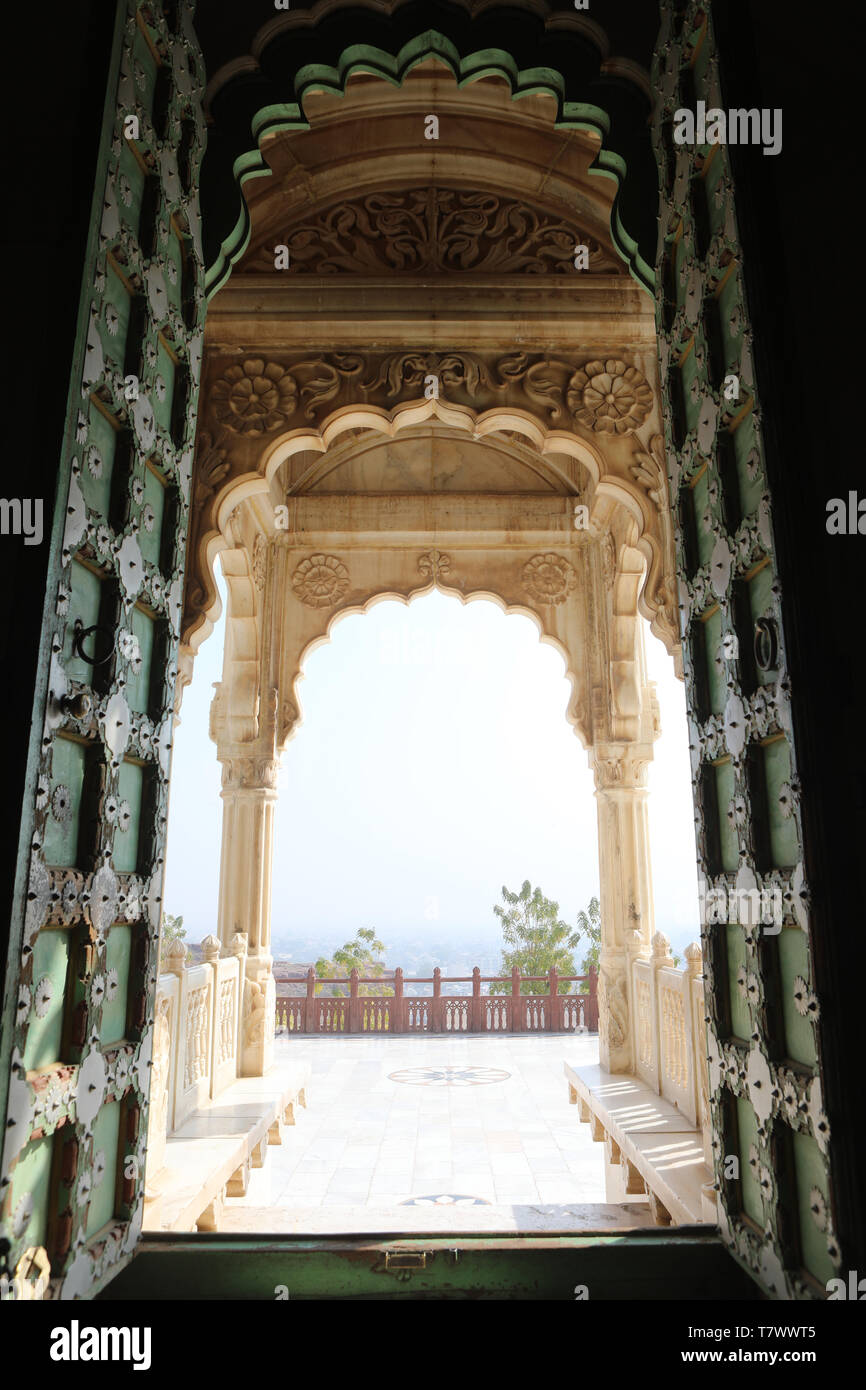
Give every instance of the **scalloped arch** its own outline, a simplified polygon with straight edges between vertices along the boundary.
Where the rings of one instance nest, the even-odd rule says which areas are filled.
[[[610,217],[611,243],[635,280],[648,294],[654,294],[655,273],[641,255],[636,240],[626,231],[619,212],[619,195],[627,171],[624,158],[603,146],[611,127],[608,115],[597,105],[565,101],[565,79],[557,70],[545,66],[521,70],[511,54],[500,48],[481,49],[462,58],[454,44],[438,30],[429,29],[403,45],[395,55],[372,45],[352,45],[345,49],[336,67],[311,63],[298,71],[295,80],[296,102],[267,105],[258,111],[251,122],[255,147],[234,160],[233,173],[240,195],[241,208],[234,228],[221,244],[217,259],[206,271],[205,284],[208,300],[224,285],[249,244],[251,220],[243,189],[248,179],[272,176],[261,150],[262,139],[283,130],[310,130],[303,112],[303,96],[314,89],[345,97],[347,80],[355,73],[367,73],[400,87],[408,72],[427,60],[436,59],[452,72],[459,88],[484,77],[497,76],[508,81],[514,100],[531,95],[550,95],[556,100],[559,114],[555,129],[588,131],[599,136],[601,144],[589,172],[593,177],[613,180],[615,188]]]
[[[604,459],[599,450],[569,431],[549,429],[539,418],[526,411],[495,407],[478,414],[469,407],[451,404],[441,398],[402,402],[390,412],[373,405],[342,406],[324,419],[318,429],[296,430],[278,436],[264,448],[256,468],[222,486],[215,496],[213,513],[216,525],[201,537],[198,546],[200,576],[205,588],[204,602],[181,636],[183,641],[193,655],[212,631],[222,611],[214,574],[217,555],[228,546],[224,534],[230,514],[245,498],[268,495],[272,479],[285,459],[297,452],[325,452],[340,435],[351,430],[367,429],[392,439],[400,430],[435,417],[480,439],[502,430],[521,432],[538,452],[541,464],[545,464],[544,454],[566,454],[578,460],[587,470],[596,485],[604,474]],[[561,479],[560,471],[552,463],[548,465],[551,475]],[[640,514],[639,496],[632,497],[635,510]],[[639,489],[622,484],[629,493],[639,494]]]
[[[293,738],[303,722],[303,710],[298,687],[305,675],[304,665],[308,657],[316,650],[331,643],[334,628],[345,618],[363,615],[382,602],[398,601],[408,608],[417,599],[435,590],[459,600],[463,607],[475,601],[490,601],[508,617],[516,615],[529,618],[538,631],[540,644],[554,648],[563,661],[563,675],[569,681],[570,693],[565,712],[567,721],[575,730],[584,748],[590,747],[589,731],[583,728],[576,712],[579,690],[578,678],[571,666],[568,651],[558,638],[546,630],[540,617],[528,607],[509,603],[493,590],[481,589],[465,593],[449,586],[441,580],[430,580],[407,589],[403,592],[393,587],[374,591],[364,602],[340,609],[331,616],[324,633],[311,639],[300,652],[298,671],[292,682],[292,697],[298,717],[278,747],[281,753]]]
[[[608,529],[616,512],[629,518],[624,543],[641,557],[643,572],[637,595],[638,609],[674,659],[678,675],[682,676],[679,637],[662,621],[658,606],[649,599],[664,572],[664,554],[653,529],[654,504],[638,483],[606,473],[602,451],[570,431],[549,428],[530,412],[498,407],[477,414],[469,407],[433,398],[401,403],[390,412],[373,405],[343,406],[324,419],[318,429],[295,430],[277,437],[263,449],[256,469],[232,480],[216,494],[213,513],[216,525],[199,541],[200,574],[205,587],[205,601],[181,639],[192,655],[210,634],[222,610],[214,573],[218,553],[229,548],[225,534],[233,511],[244,499],[270,495],[271,483],[281,464],[296,452],[322,453],[343,434],[361,428],[393,439],[401,430],[434,418],[480,439],[502,430],[519,431],[537,451],[540,466],[549,468],[552,476],[562,479],[561,471],[545,455],[568,455],[582,463],[595,485],[591,519],[597,531]]]

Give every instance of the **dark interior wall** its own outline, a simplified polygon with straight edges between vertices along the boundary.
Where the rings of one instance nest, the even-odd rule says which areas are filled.
[[[0,496],[43,498],[43,544],[26,546],[21,536],[0,536],[0,668],[4,681],[2,785],[7,827],[0,837],[0,962],[5,963],[38,650],[41,631],[50,532],[86,243],[116,8],[114,0],[76,0],[75,4],[54,4],[42,16],[31,6],[7,5],[3,16],[6,74],[0,88],[5,156],[5,211],[0,234],[2,260],[4,455]]]
[[[852,335],[863,301],[858,205],[864,189],[852,132],[860,127],[855,107],[862,84],[853,47],[844,41],[845,6],[824,5],[820,13],[779,0],[716,0],[714,11],[726,106],[782,108],[783,146],[779,156],[764,156],[760,150],[731,148],[774,509],[779,568],[787,611],[787,637],[812,899],[815,978],[822,1004],[822,1053],[843,1253],[847,1266],[864,1269],[863,1149],[864,1105],[856,1075],[863,1049],[864,940],[861,875],[866,844],[866,776],[863,753],[864,669],[861,597],[866,576],[866,536],[827,534],[827,501],[856,489],[866,498],[858,361]]]

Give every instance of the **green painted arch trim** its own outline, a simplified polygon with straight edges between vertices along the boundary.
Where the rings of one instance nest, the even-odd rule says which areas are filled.
[[[399,87],[412,68],[435,56],[451,68],[459,87],[488,76],[505,77],[510,83],[513,99],[540,94],[555,96],[561,114],[555,128],[592,131],[603,142],[590,171],[593,176],[614,179],[616,190],[611,212],[611,235],[615,249],[638,284],[652,296],[655,288],[655,273],[640,254],[636,240],[628,234],[619,215],[619,192],[626,174],[626,163],[616,152],[604,149],[604,140],[611,132],[608,113],[594,105],[564,101],[565,82],[560,72],[550,68],[519,69],[511,54],[499,49],[482,49],[463,58],[448,38],[435,30],[427,30],[404,45],[395,56],[371,45],[352,45],[342,53],[336,67],[312,63],[299,69],[294,81],[297,102],[265,106],[254,115],[250,128],[257,147],[241,155],[234,163],[233,174],[241,194],[241,209],[235,226],[224,240],[214,264],[206,271],[205,286],[208,300],[226,283],[233,267],[246,252],[251,232],[251,221],[242,186],[250,178],[272,175],[260,151],[263,138],[282,130],[309,130],[302,108],[304,94],[313,89],[344,97],[349,76],[361,72],[373,74]]]

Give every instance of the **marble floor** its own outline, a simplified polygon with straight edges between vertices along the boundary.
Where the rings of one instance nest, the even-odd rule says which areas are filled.
[[[463,1230],[582,1229],[597,1223],[601,1213],[583,1211],[587,1204],[605,1204],[602,1152],[570,1104],[562,1063],[580,1065],[598,1062],[598,1035],[277,1038],[277,1059],[297,1056],[301,1048],[312,1069],[307,1109],[296,1108],[297,1124],[284,1130],[282,1146],[270,1146],[265,1167],[253,1171],[245,1197],[229,1199],[221,1229],[282,1231],[421,1230],[459,1228]],[[606,1225],[645,1224],[649,1216],[639,1201],[624,1208],[608,1208]]]

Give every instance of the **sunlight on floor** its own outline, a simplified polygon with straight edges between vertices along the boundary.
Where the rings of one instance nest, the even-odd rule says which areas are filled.
[[[302,1052],[312,1067],[307,1110],[299,1110],[297,1125],[286,1131],[282,1146],[270,1148],[265,1168],[253,1172],[246,1196],[227,1200],[222,1230],[282,1230],[329,1231],[369,1229],[565,1229],[586,1227],[588,1214],[575,1208],[605,1202],[602,1152],[570,1103],[562,1063],[590,1064],[598,1060],[598,1035],[502,1036],[277,1039],[277,1061]],[[609,1224],[644,1225],[645,1213],[638,1199],[627,1208],[609,1209]]]

